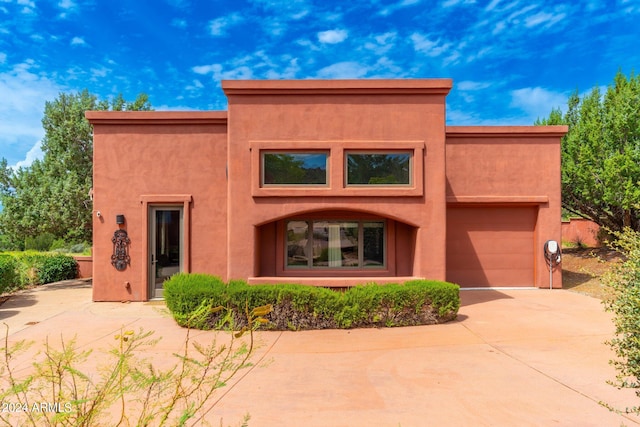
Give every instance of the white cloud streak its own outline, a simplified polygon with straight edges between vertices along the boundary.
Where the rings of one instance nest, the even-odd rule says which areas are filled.
[[[346,30],[338,29],[323,31],[317,34],[319,42],[326,44],[335,44],[343,42],[348,37],[348,33]]]

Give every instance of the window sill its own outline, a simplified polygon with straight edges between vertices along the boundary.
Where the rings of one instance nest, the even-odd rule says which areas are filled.
[[[287,187],[273,188],[257,187],[252,189],[252,197],[416,197],[423,196],[423,189],[415,187],[392,187],[376,186],[375,188],[369,187],[325,188],[312,188],[308,187],[295,188]]]
[[[312,286],[338,288],[341,287],[351,287],[374,282],[378,284],[399,283],[405,282],[411,280],[422,279],[421,277],[409,276],[374,276],[336,277],[316,276],[312,277],[300,276],[267,276],[263,277],[251,277],[246,281],[250,284],[279,284],[292,283]]]

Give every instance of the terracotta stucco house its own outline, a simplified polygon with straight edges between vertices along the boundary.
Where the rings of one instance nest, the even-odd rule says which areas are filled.
[[[211,273],[227,279],[245,279],[252,283],[293,282],[319,286],[344,287],[373,281],[383,283],[422,278],[452,281],[464,287],[548,287],[550,275],[542,253],[546,240],[561,241],[560,141],[567,127],[462,127],[445,125],[445,99],[453,84],[450,79],[423,79],[415,80],[378,80],[224,81],[221,85],[228,99],[228,112],[86,112],[94,128],[94,187],[93,298],[97,301],[146,300],[162,296],[162,280],[178,271]],[[553,272],[553,287],[562,287],[560,270]]]

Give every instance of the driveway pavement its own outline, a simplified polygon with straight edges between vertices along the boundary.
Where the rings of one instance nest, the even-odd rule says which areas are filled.
[[[631,390],[619,390],[605,383],[616,375],[608,361],[613,355],[604,342],[612,336],[613,326],[609,315],[604,313],[599,300],[563,290],[461,291],[462,306],[456,321],[441,325],[402,328],[258,333],[260,346],[255,355],[256,367],[241,372],[234,383],[220,390],[208,413],[211,424],[238,425],[244,414],[250,413],[249,426],[628,426],[640,424],[640,417],[612,413],[598,403],[602,401],[622,408],[640,403]],[[158,363],[166,362],[183,342],[186,333],[164,312],[162,303],[92,303],[90,281],[68,281],[44,286],[18,294],[0,306],[0,322],[9,325],[9,341],[69,338],[75,336],[81,348],[107,348],[122,328],[153,330],[163,339],[148,356]],[[191,335],[193,340],[206,343],[216,336],[215,332],[198,331]],[[17,366],[28,367],[35,354],[26,354]]]

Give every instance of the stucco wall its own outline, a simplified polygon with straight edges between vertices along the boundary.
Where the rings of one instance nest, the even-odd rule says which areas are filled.
[[[447,127],[446,161],[447,165],[447,202],[450,207],[463,206],[471,207],[494,206],[536,206],[538,210],[534,233],[534,285],[541,287],[548,286],[549,274],[543,255],[544,243],[548,240],[561,241],[560,139],[568,129],[564,126],[552,126],[544,127],[532,126],[528,127]],[[554,287],[561,287],[561,269],[557,268],[553,275]]]
[[[603,244],[597,239],[600,232],[600,226],[593,221],[581,218],[574,218],[562,222],[562,242],[582,245],[590,247],[599,247]]]
[[[377,80],[359,81],[304,81],[298,82],[266,81],[236,81],[222,82],[229,101],[229,210],[228,273],[230,278],[254,278],[259,281],[260,266],[255,235],[257,226],[296,214],[320,210],[353,211],[374,214],[418,226],[412,275],[444,280],[445,269],[444,246],[445,233],[443,226],[445,219],[444,128],[445,96],[451,85],[450,80],[409,81]],[[343,183],[342,153],[349,148],[371,149],[375,148],[394,149],[415,147],[419,155],[418,180],[410,190],[345,189]],[[267,148],[298,149],[307,147],[331,149],[330,187],[323,190],[289,189],[273,192],[259,190],[259,150]]]
[[[227,144],[226,113],[214,112],[88,112],[87,116],[94,125],[94,154],[93,297],[95,301],[148,300],[147,272],[149,259],[147,240],[147,209],[149,204],[158,203],[180,205],[186,202],[188,209],[185,244],[190,256],[186,260],[185,271],[203,272],[226,276],[226,148]],[[125,271],[118,271],[111,265],[110,258],[113,252],[112,235],[118,227],[114,218],[121,213],[127,218],[124,227],[131,241],[129,248],[131,263]]]

